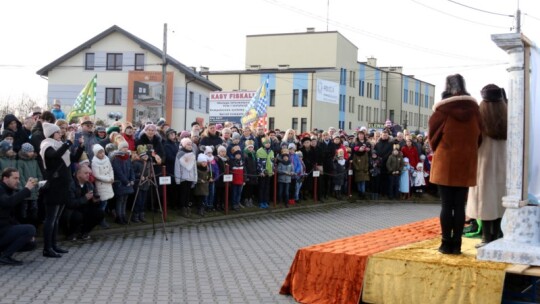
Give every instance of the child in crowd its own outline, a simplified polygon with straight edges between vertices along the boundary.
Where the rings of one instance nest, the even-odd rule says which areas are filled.
[[[393,199],[399,199],[399,190],[400,176],[403,165],[403,157],[399,149],[399,145],[394,145],[392,153],[388,158],[386,165],[387,170],[389,175],[389,183],[388,198],[392,200]]]
[[[236,147],[240,148],[240,142],[241,136],[239,133],[235,132],[232,136],[227,146],[227,155],[229,159],[233,159],[234,157],[232,149]]]
[[[149,179],[150,168],[150,164],[147,162],[149,157],[146,145],[138,145],[136,149],[136,153],[132,153],[132,165],[135,178],[134,192],[136,193],[136,197],[134,197],[134,203],[132,215],[130,221],[134,223],[145,223],[145,205],[148,195],[148,191],[150,187]]]
[[[94,144],[92,148],[94,155],[91,164],[92,173],[95,179],[95,192],[99,195],[100,201],[100,209],[105,212],[107,206],[108,200],[114,197],[113,185],[114,179],[114,171],[111,163],[109,158],[105,154],[105,150],[102,146],[98,144]],[[110,227],[104,218],[100,224],[102,228],[106,229]]]
[[[214,176],[215,182],[216,192],[214,202],[214,208],[219,211],[224,211],[225,184],[223,180],[223,176],[225,173],[225,166],[229,161],[227,155],[226,146],[220,145],[217,149],[218,153],[215,159],[219,170],[219,174]]]
[[[382,160],[378,155],[376,150],[372,150],[371,155],[369,162],[369,166],[371,195],[371,200],[378,200],[380,191],[381,171],[382,165]]]
[[[297,156],[300,169],[301,170],[297,173],[296,186],[294,199],[296,203],[298,203],[300,199],[300,194],[302,190],[302,186],[306,175],[306,168],[305,164],[303,160],[303,153],[300,151],[294,152]],[[302,199],[306,199],[304,198],[302,194]]]
[[[399,185],[400,199],[403,200],[408,199],[410,196],[410,177],[412,168],[409,163],[409,159],[405,156],[403,159],[403,166],[400,177]]]
[[[241,201],[242,190],[245,183],[244,180],[245,172],[245,168],[242,153],[240,146],[235,146],[237,147],[233,147],[232,151],[234,158],[230,160],[230,165],[232,172],[233,176],[232,187],[232,201],[233,205],[232,210],[238,210],[242,207],[240,203]]]
[[[345,151],[342,149],[338,149],[335,158],[333,162],[334,170],[333,174],[334,174],[333,178],[332,178],[334,186],[334,195],[339,201],[342,197],[342,188],[345,182],[346,174],[346,170],[347,172],[346,166]]]
[[[116,223],[123,225],[127,224],[126,208],[128,195],[134,192],[133,187],[135,178],[131,163],[128,142],[123,141],[118,144],[118,150],[112,153],[112,164],[114,175],[116,180],[113,184],[114,195],[116,199]]]
[[[17,163],[17,168],[19,171],[21,188],[25,186],[30,176],[42,181],[43,178],[36,159],[36,155],[34,151],[34,147],[29,143],[23,143],[19,152],[19,159]],[[38,227],[38,204],[37,206],[38,190],[36,186],[35,188],[31,190],[31,196],[25,199],[21,205],[20,220],[21,223],[28,223]]]
[[[179,199],[182,210],[182,215],[185,217],[190,217],[191,213],[191,189],[195,187],[197,180],[196,156],[193,150],[193,143],[191,139],[187,137],[180,139],[181,146],[176,156],[174,174],[175,172],[175,180],[179,187]]]
[[[215,204],[216,186],[215,178],[219,176],[219,166],[217,161],[213,154],[213,148],[210,146],[205,146],[205,154],[208,159],[208,163],[209,173],[210,174],[208,186],[209,190],[208,191],[208,195],[205,202],[206,208],[207,210],[211,211],[215,210],[214,205]]]
[[[289,159],[289,149],[282,149],[281,153],[281,157],[278,157],[277,174],[278,172],[278,201],[283,201],[286,208],[288,208],[289,204],[289,187],[291,182],[291,178],[294,174],[293,167]]]
[[[0,142],[0,170],[4,170],[4,169],[9,167],[13,168],[17,168],[17,164],[16,157],[17,153],[14,152],[12,142],[11,142],[7,140],[3,140],[1,141]]]
[[[197,205],[198,205],[198,212],[200,216],[205,216],[205,208],[204,204],[209,192],[210,171],[208,167],[208,157],[204,153],[200,153],[197,157],[197,183],[195,187],[194,193]]]
[[[258,184],[257,165],[256,153],[254,149],[254,144],[253,140],[246,140],[244,144],[245,144],[244,153],[244,161],[246,169],[246,175],[245,182],[246,184],[243,191],[244,193],[244,206],[249,207],[253,207],[253,198]]]
[[[413,173],[414,182],[413,185],[413,192],[414,192],[416,196],[421,197],[424,191],[424,189],[426,185],[426,179],[429,175],[428,173],[424,171],[424,167],[423,163],[418,163],[416,169]]]

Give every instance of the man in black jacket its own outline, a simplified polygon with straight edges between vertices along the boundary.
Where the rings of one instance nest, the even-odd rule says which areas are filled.
[[[0,191],[0,251],[3,251],[0,255],[0,264],[9,265],[22,265],[22,261],[15,260],[11,257],[14,253],[24,248],[28,243],[32,241],[36,233],[35,226],[28,224],[20,225],[13,222],[11,218],[11,212],[19,203],[23,202],[25,198],[30,197],[31,191],[37,183],[37,179],[33,178],[29,178],[24,188],[20,191],[16,191],[20,182],[19,177],[19,172],[14,168],[5,168],[1,174]]]

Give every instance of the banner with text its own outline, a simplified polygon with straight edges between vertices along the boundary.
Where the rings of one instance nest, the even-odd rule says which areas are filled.
[[[227,121],[230,121],[236,124],[240,124],[242,116],[244,115],[244,111],[256,92],[254,91],[237,91],[225,92],[218,91],[210,93],[209,121],[213,123],[223,123]]]
[[[317,79],[317,89],[316,100],[318,101],[336,104],[339,104],[339,84],[337,83],[320,79]]]

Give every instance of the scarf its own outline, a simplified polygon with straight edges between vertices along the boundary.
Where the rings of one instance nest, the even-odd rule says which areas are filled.
[[[272,162],[274,158],[274,154],[272,150],[269,149],[267,150],[263,148],[260,148],[256,153],[257,158],[264,159],[266,159],[266,163],[265,170],[268,175],[273,175],[273,169]]]
[[[41,142],[40,149],[40,156],[42,157],[43,161],[43,165],[46,170],[46,168],[45,153],[48,148],[51,147],[55,150],[57,150],[62,147],[64,143],[60,141],[55,140],[52,138],[46,138]],[[69,150],[65,150],[67,151],[61,157],[67,167],[69,167],[71,162],[70,159],[70,155]]]

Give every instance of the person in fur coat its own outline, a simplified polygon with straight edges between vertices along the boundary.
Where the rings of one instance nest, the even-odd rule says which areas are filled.
[[[176,156],[175,167],[174,174],[175,172],[175,180],[179,187],[179,200],[182,207],[182,215],[185,217],[189,217],[191,213],[191,193],[197,182],[197,175],[196,156],[193,150],[193,144],[190,138],[185,137],[181,141],[181,146]]]
[[[439,251],[444,254],[461,254],[462,235],[465,219],[465,203],[467,199],[468,188],[477,185],[477,176],[478,150],[482,140],[481,132],[482,128],[478,103],[466,90],[464,78],[459,74],[447,76],[442,99],[434,104],[433,108],[434,112],[429,121],[429,141],[434,154],[430,174],[430,182],[437,185],[440,193],[442,204],[440,219],[442,234],[442,239]]]
[[[107,205],[108,200],[114,197],[113,185],[114,179],[114,171],[111,163],[109,158],[105,154],[105,150],[102,146],[98,144],[94,144],[92,148],[94,155],[91,164],[92,174],[94,178],[95,189],[100,199],[100,209],[105,212]],[[100,225],[105,229],[110,227],[104,218]]]

